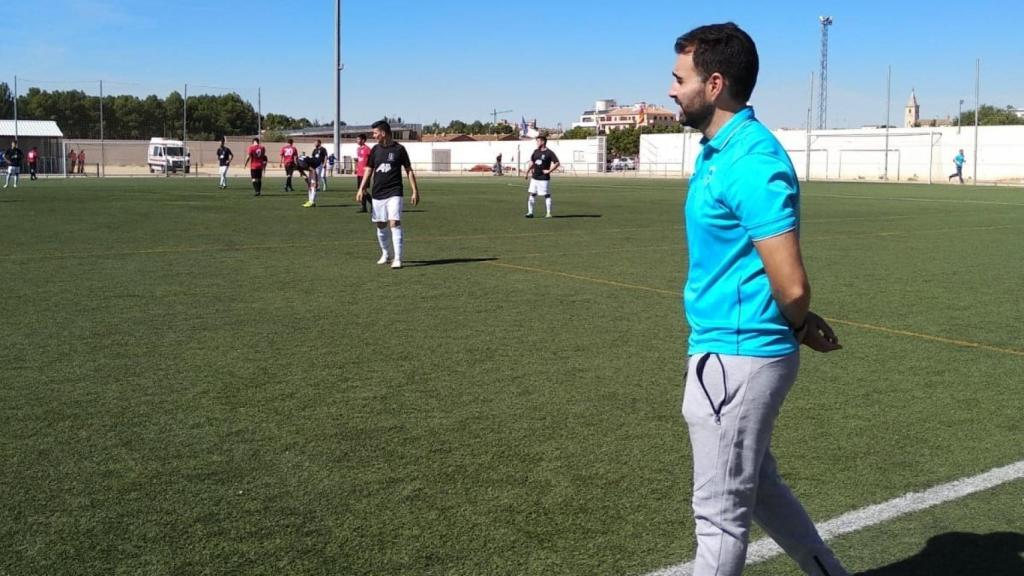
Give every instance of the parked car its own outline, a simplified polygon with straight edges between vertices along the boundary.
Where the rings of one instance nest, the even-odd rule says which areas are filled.
[[[610,168],[615,171],[628,170],[635,170],[635,163],[633,159],[628,157],[620,157],[612,160]]]

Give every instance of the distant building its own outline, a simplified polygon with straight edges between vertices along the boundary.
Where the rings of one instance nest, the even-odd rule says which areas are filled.
[[[571,127],[600,128],[606,131],[632,127],[648,127],[672,125],[678,122],[678,117],[676,113],[665,108],[643,102],[628,106],[618,106],[615,100],[597,100],[594,109],[585,111],[580,117],[580,121],[573,123]]]
[[[920,107],[917,101],[915,92],[912,88],[912,92],[905,108],[904,117],[904,127],[915,127],[920,125]]]

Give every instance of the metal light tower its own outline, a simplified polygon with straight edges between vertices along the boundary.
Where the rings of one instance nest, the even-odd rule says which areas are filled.
[[[828,16],[820,16],[819,19],[821,26],[821,56],[820,67],[819,90],[818,125],[818,129],[826,129],[827,107],[827,88],[828,84],[827,79],[828,57],[828,34],[829,28],[833,23],[832,17]]]

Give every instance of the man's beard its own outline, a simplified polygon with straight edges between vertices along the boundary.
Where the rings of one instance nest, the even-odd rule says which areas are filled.
[[[681,107],[682,113],[680,123],[685,126],[701,131],[708,126],[715,110],[714,104],[704,101],[700,106],[688,111]]]

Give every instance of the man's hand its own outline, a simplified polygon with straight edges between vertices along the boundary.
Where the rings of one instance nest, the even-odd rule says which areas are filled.
[[[808,312],[805,318],[805,325],[802,331],[796,335],[798,342],[803,344],[816,351],[825,353],[841,349],[842,348],[834,331],[823,318],[812,312]]]
[[[417,206],[419,202],[419,195],[418,190],[413,190],[413,192],[411,198],[411,203],[413,206]]]
[[[359,189],[357,192],[355,199],[356,202],[361,204],[363,200],[364,196],[364,192],[363,189]]]

